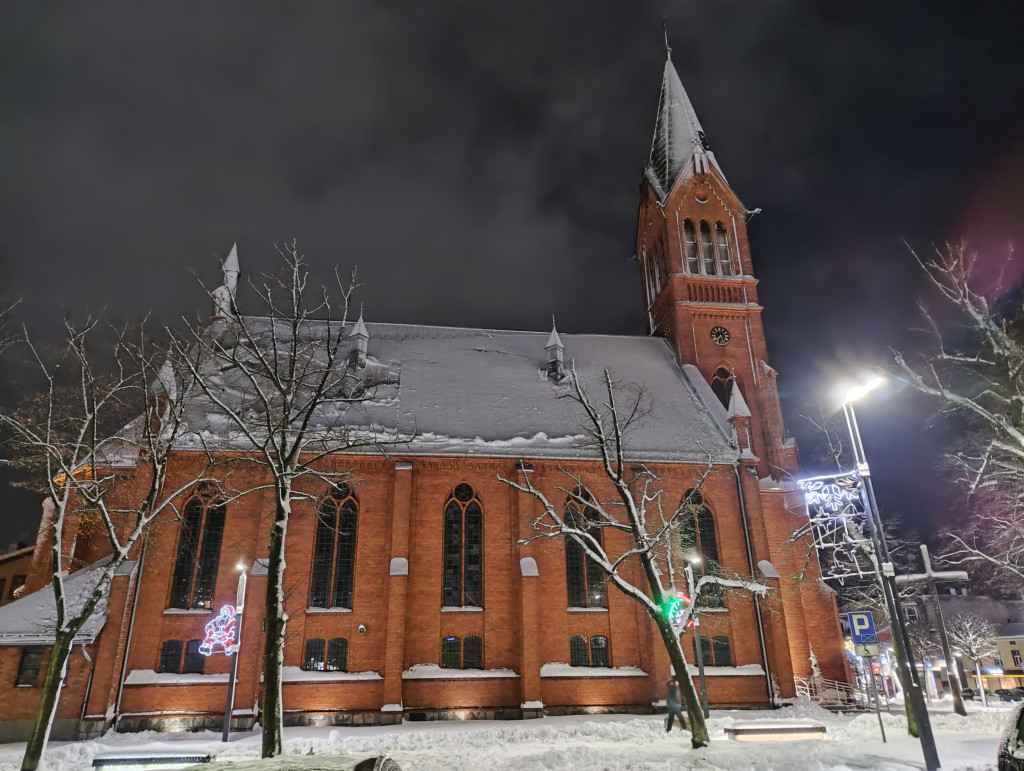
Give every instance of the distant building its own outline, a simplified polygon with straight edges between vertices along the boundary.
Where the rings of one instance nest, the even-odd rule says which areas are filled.
[[[773,591],[759,614],[749,595],[731,595],[701,611],[709,700],[716,706],[766,706],[776,685],[782,697],[794,696],[794,678],[812,675],[812,650],[824,678],[846,678],[834,599],[810,573],[800,581],[809,548],[788,539],[802,523],[802,509],[789,481],[797,470],[797,448],[784,429],[774,369],[769,364],[744,207],[727,182],[671,61],[666,61],[650,159],[640,181],[636,252],[640,274],[640,307],[649,335],[636,337],[355,323],[348,333],[359,365],[373,371],[379,398],[374,419],[417,435],[388,458],[363,454],[331,457],[331,468],[353,471],[352,485],[323,486],[318,502],[297,503],[288,533],[284,709],[289,724],[368,724],[456,717],[515,717],[602,711],[648,712],[663,695],[670,662],[641,606],[608,587],[574,544],[550,539],[521,546],[537,504],[496,479],[531,472],[533,484],[555,497],[566,467],[587,475],[600,495],[603,478],[593,455],[578,442],[584,418],[566,398],[564,368],[571,360],[586,382],[608,368],[616,378],[643,386],[653,410],[628,437],[630,452],[661,478],[666,502],[674,508],[712,462],[695,521],[697,549],[726,573],[766,582]],[[84,629],[73,657],[54,735],[63,738],[117,729],[210,727],[222,720],[229,661],[200,655],[205,624],[234,599],[238,559],[251,567],[238,675],[237,715],[251,723],[260,710],[260,651],[269,501],[256,494],[225,504],[215,487],[198,487],[181,500],[182,519],[167,517],[113,583],[105,608]],[[48,551],[42,529],[27,596],[0,611],[0,679],[8,690],[0,711],[0,741],[21,736],[37,705],[40,674],[47,662]],[[67,558],[86,567],[105,557],[104,545],[83,530],[66,534]],[[240,268],[233,249],[214,299],[218,318],[234,312],[234,285]],[[197,399],[189,426],[217,444],[217,410]],[[174,461],[186,467],[196,447],[184,441]],[[695,636],[687,630],[682,643],[689,655]],[[319,328],[313,321],[303,330],[313,339]]]
[[[34,547],[21,544],[12,544],[7,552],[0,554],[0,606],[8,603],[22,595],[29,574]]]

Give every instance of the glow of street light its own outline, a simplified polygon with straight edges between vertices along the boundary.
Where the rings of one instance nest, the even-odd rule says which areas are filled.
[[[846,391],[844,399],[844,403],[848,403],[856,401],[860,399],[867,394],[884,384],[885,379],[879,376],[876,376],[866,383],[862,385],[851,388]]]
[[[240,571],[244,571],[247,569],[245,563],[244,563],[240,561],[235,566],[236,570]]]
[[[689,558],[690,563],[694,565],[699,565],[702,561],[702,557],[698,555],[694,555]]]

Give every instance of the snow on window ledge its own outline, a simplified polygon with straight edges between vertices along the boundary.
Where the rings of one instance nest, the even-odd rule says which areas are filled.
[[[422,663],[413,665],[402,673],[403,680],[423,679],[427,680],[442,679],[483,679],[506,678],[516,678],[520,676],[511,669],[465,669],[443,668],[436,664]]]
[[[484,608],[477,606],[442,606],[441,612],[445,613],[460,612],[483,612]]]
[[[747,665],[729,667],[723,666],[704,666],[704,675],[710,677],[721,676],[764,676],[764,670],[759,664],[749,664]],[[700,673],[697,665],[689,664],[687,669],[691,675],[696,676]]]
[[[390,703],[382,706],[381,711],[382,712],[390,713],[403,712],[404,710],[402,703]]]
[[[163,611],[163,615],[212,615],[212,609],[192,609],[172,608],[168,608]]]
[[[584,613],[588,612],[603,613],[608,613],[608,608],[604,607],[579,607],[569,606],[566,611],[573,613]]]
[[[334,607],[327,608],[321,607],[309,607],[305,610],[307,614],[336,613],[352,613],[352,608]]]
[[[363,681],[382,681],[381,675],[375,671],[344,672],[336,671],[304,670],[296,666],[284,666],[282,670],[282,682],[340,682]]]
[[[530,700],[522,703],[520,708],[529,710],[530,709],[543,709],[544,705],[542,701],[538,700]]]
[[[542,665],[540,673],[540,677],[578,678],[583,677],[647,677],[648,673],[640,668],[631,666],[621,667],[581,667],[573,666],[563,662],[549,662]]]
[[[210,674],[188,673],[184,674],[159,672],[149,669],[134,669],[129,672],[125,680],[125,685],[192,685],[228,683],[229,673],[214,673]]]

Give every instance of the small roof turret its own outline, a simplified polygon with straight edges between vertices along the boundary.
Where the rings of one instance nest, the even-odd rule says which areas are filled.
[[[735,379],[733,379],[732,387],[730,396],[728,414],[728,418],[731,422],[736,418],[750,418],[751,414],[743,396]]]
[[[361,338],[365,340],[369,340],[369,335],[364,322],[362,312],[360,312],[360,315],[347,336],[350,338]]]
[[[553,317],[553,327],[545,347],[545,349],[549,351],[554,348],[558,348],[564,351],[565,347],[557,331]]]
[[[237,243],[235,243],[222,264],[223,282],[221,286],[216,288],[211,294],[214,306],[213,311],[214,318],[227,318],[236,316],[236,298],[238,279],[240,274],[237,250]]]
[[[557,331],[554,318],[553,316],[552,322],[553,326],[547,342],[545,346],[548,356],[548,377],[556,382],[562,381],[565,377],[564,360],[564,355],[565,347]]]

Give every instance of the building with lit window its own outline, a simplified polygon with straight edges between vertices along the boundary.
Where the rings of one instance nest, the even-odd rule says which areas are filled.
[[[536,500],[499,480],[525,474],[553,500],[564,501],[566,518],[584,526],[594,514],[578,501],[611,494],[593,453],[582,442],[584,416],[567,394],[564,362],[571,360],[585,385],[599,382],[602,371],[642,388],[650,410],[628,435],[629,452],[657,476],[666,501],[683,501],[710,462],[712,471],[691,500],[694,512],[680,544],[723,573],[766,583],[772,592],[758,608],[748,593],[710,593],[700,611],[700,632],[711,705],[762,706],[794,694],[794,677],[810,676],[812,650],[826,678],[845,679],[842,644],[833,597],[811,576],[800,580],[808,545],[788,542],[804,513],[787,480],[797,471],[797,450],[784,431],[774,370],[769,363],[743,205],[729,186],[671,62],[666,61],[650,158],[640,182],[636,250],[646,337],[451,328],[356,322],[349,334],[362,366],[372,370],[376,393],[366,421],[395,426],[415,438],[386,456],[363,453],[331,457],[330,469],[351,472],[348,481],[305,491],[313,498],[296,503],[288,530],[285,605],[289,617],[283,698],[289,724],[363,724],[473,716],[513,718],[598,711],[648,712],[663,697],[670,662],[643,607],[610,586],[577,543],[552,538],[523,543],[538,512]],[[227,501],[214,483],[184,495],[180,518],[165,517],[111,586],[108,602],[79,635],[54,736],[92,735],[114,725],[120,730],[215,726],[223,715],[229,660],[201,652],[205,626],[235,597],[237,561],[250,567],[239,658],[236,721],[252,723],[260,708],[261,628],[271,501],[269,492]],[[37,703],[41,669],[46,663],[47,549],[42,534],[25,598],[0,609],[0,676],[8,690],[0,712],[0,730],[5,741],[24,731]],[[105,557],[103,545],[84,534],[67,536],[72,581]],[[593,482],[574,498],[564,493],[565,469]],[[197,406],[192,429],[216,436],[216,421]],[[183,475],[194,461],[185,445],[175,458]],[[627,539],[621,531],[594,527],[595,539]],[[691,657],[697,640],[690,629],[681,641]],[[238,276],[235,251],[224,268]],[[267,481],[251,468],[253,487]]]

